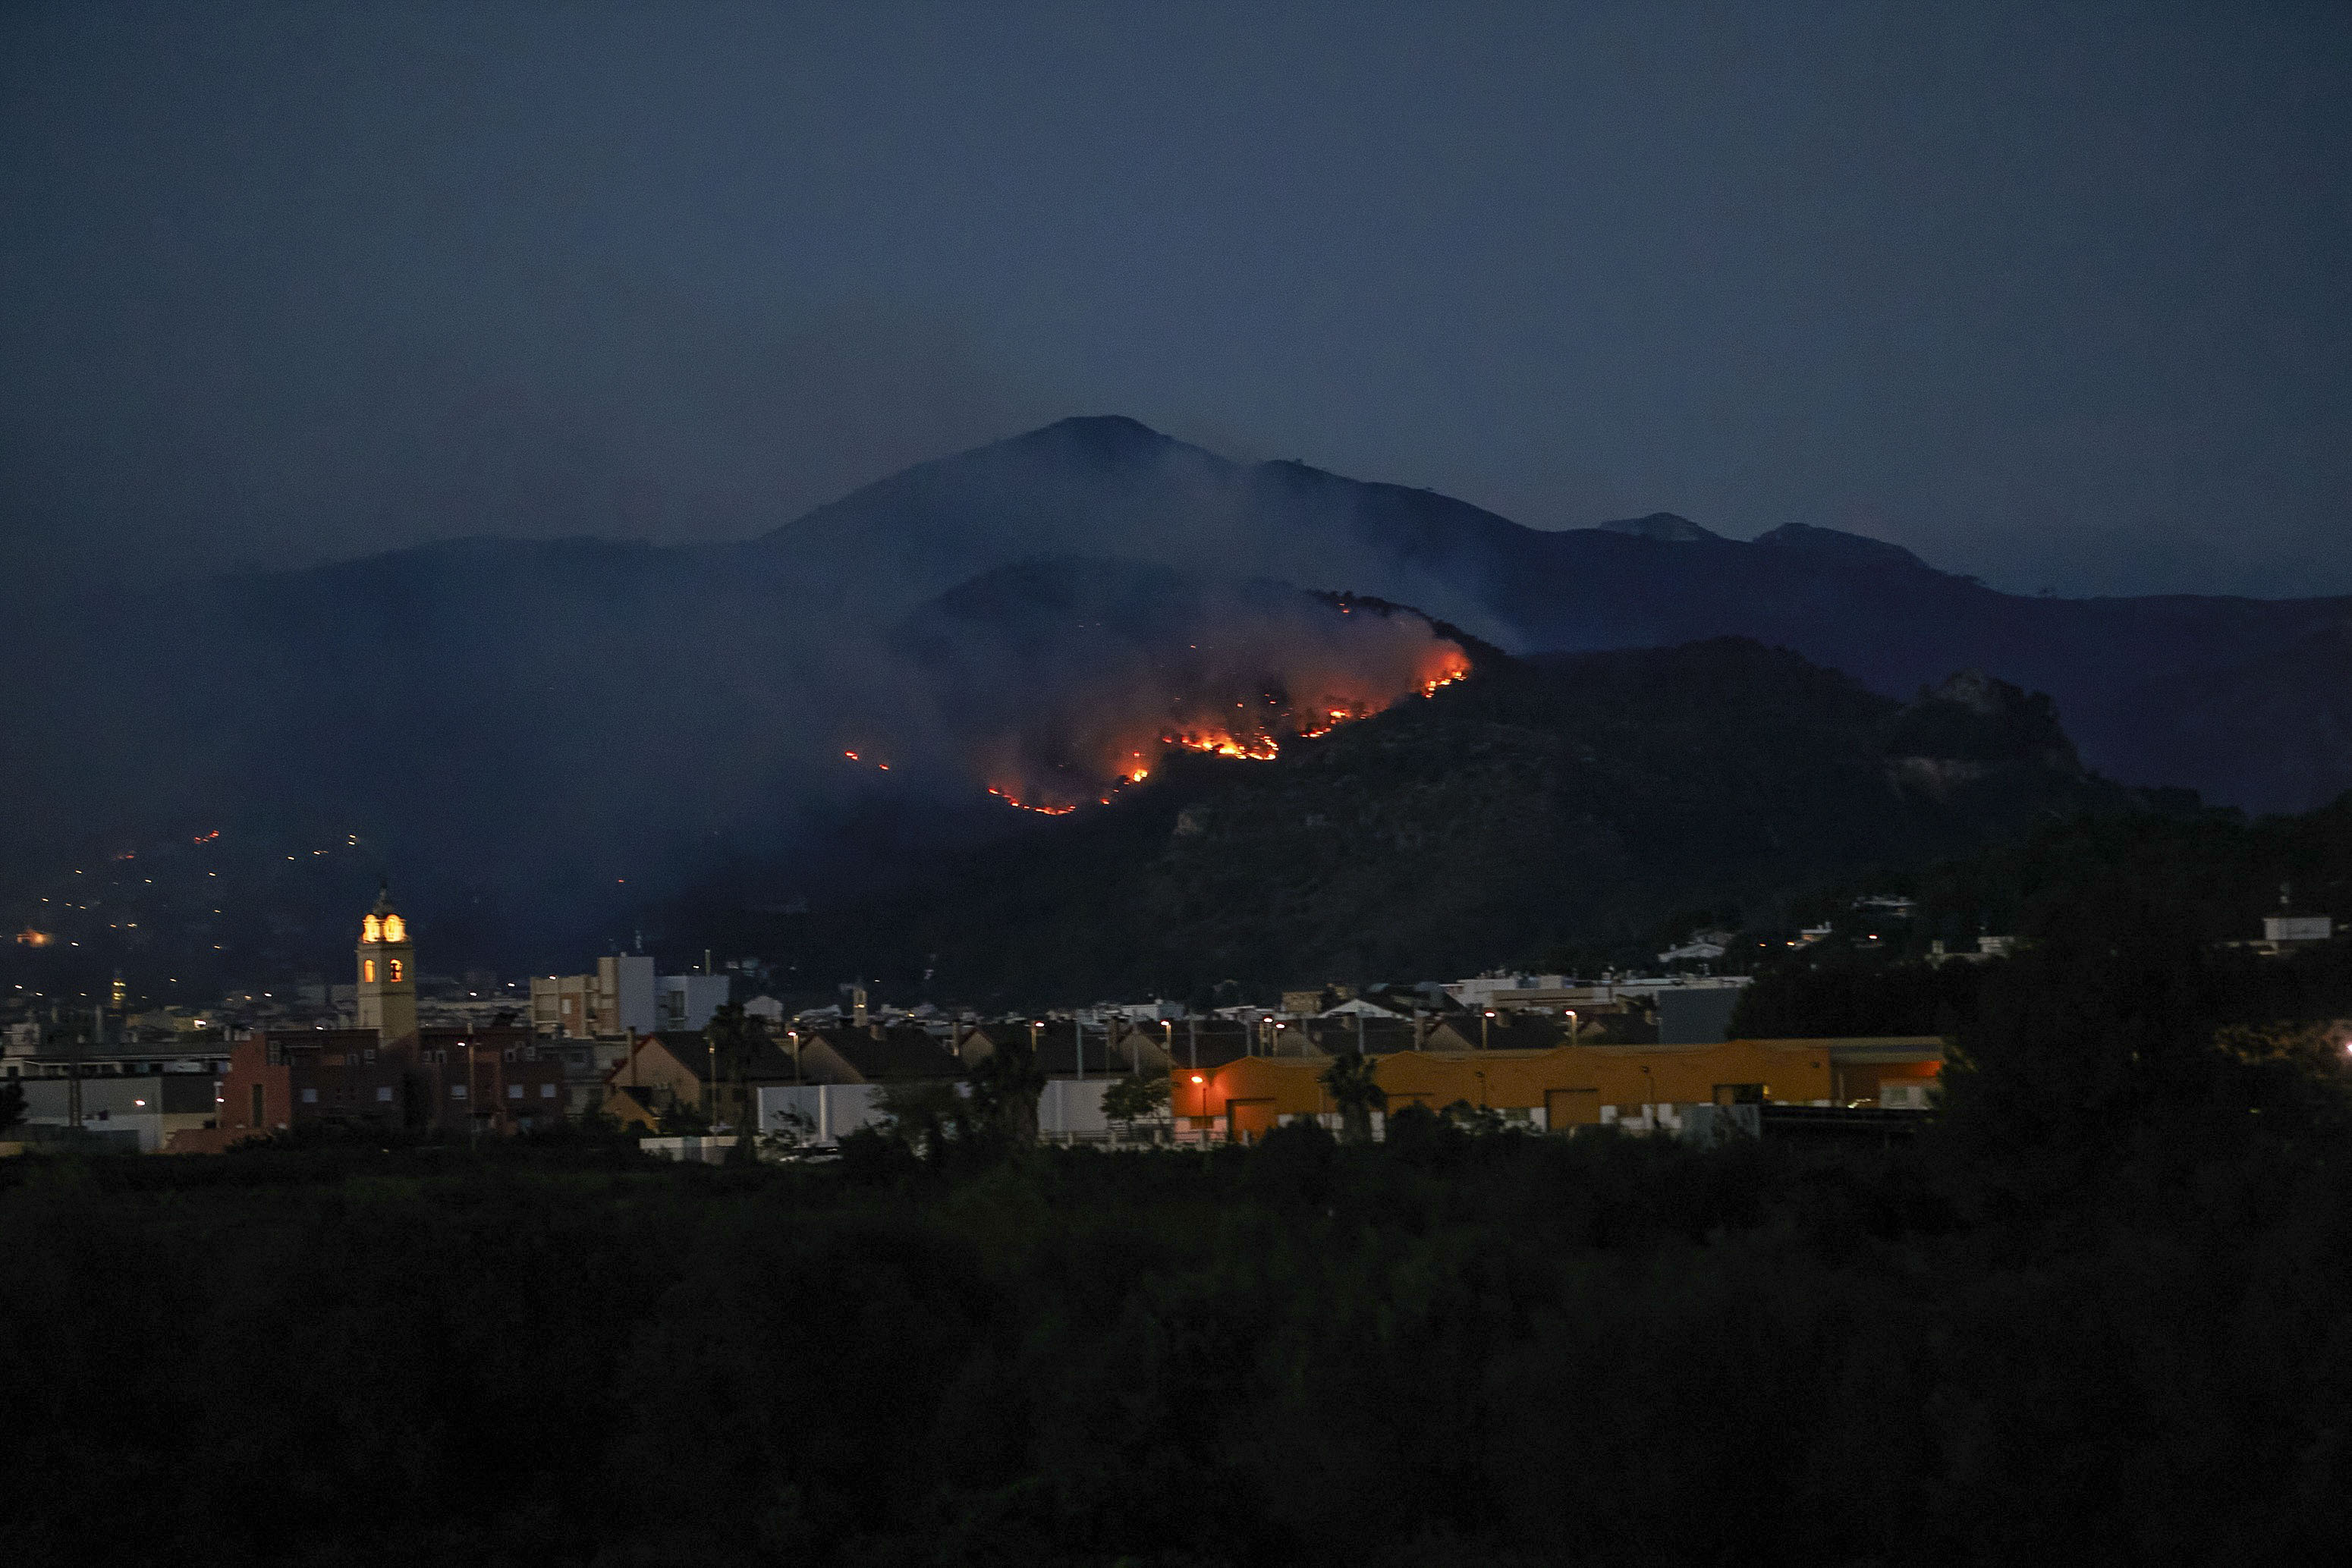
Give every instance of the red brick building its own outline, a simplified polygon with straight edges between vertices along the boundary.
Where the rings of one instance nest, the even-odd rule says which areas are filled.
[[[468,1134],[478,1124],[483,1132],[505,1134],[551,1125],[562,1120],[565,1109],[565,1067],[561,1048],[541,1045],[528,1023],[476,1030],[427,1027],[417,1037],[412,1071],[414,1125],[444,1134]]]
[[[528,1024],[474,1029],[415,1026],[414,950],[404,924],[386,898],[366,916],[357,954],[362,1028],[349,1030],[287,1030],[253,1033],[235,1044],[215,1093],[216,1115],[210,1126],[173,1135],[173,1152],[218,1152],[244,1140],[309,1129],[455,1137],[517,1133],[552,1124],[565,1114],[565,1070],[561,1050],[541,1048]]]

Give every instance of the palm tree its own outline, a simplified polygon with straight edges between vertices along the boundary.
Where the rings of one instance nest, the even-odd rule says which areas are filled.
[[[1360,1052],[1333,1056],[1320,1079],[1341,1114],[1343,1141],[1355,1144],[1369,1143],[1371,1137],[1370,1114],[1376,1110],[1385,1111],[1387,1094],[1375,1079],[1375,1059]]]

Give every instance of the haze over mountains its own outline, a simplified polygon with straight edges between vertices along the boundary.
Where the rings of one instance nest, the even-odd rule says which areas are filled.
[[[746,858],[791,871],[778,895],[828,895],[1006,827],[1010,810],[990,796],[1009,736],[1025,773],[1081,791],[1105,776],[1074,737],[1132,736],[1139,756],[1210,697],[1261,706],[1295,731],[1314,700],[1373,713],[1422,685],[1421,651],[1483,640],[1514,654],[1666,646],[1732,634],[1790,649],[1893,698],[1970,669],[2051,695],[2085,764],[2125,785],[2184,785],[2247,810],[2302,810],[2352,784],[2352,601],[2171,597],[2074,601],[2000,594],[1874,539],[1796,524],[1741,543],[1664,513],[1595,529],[1540,532],[1437,493],[1351,480],[1294,463],[1235,464],[1118,417],[1077,419],[907,470],[740,544],[667,548],[601,540],[450,542],[296,572],[192,583],[167,596],[80,603],[63,620],[22,615],[11,695],[20,742],[18,833],[0,866],[14,918],[85,848],[212,831],[367,842],[430,911],[539,905],[481,940],[511,948],[625,929],[642,900]],[[1342,603],[1305,591],[1351,592],[1413,609],[1344,622]]]

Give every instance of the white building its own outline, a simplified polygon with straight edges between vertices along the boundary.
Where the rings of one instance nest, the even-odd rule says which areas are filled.
[[[655,989],[656,1030],[697,1031],[706,1027],[713,1014],[729,1000],[730,978],[722,973],[659,976]]]
[[[2263,917],[2263,940],[2274,946],[2326,941],[2332,939],[2332,917],[2326,915],[2279,915]]]

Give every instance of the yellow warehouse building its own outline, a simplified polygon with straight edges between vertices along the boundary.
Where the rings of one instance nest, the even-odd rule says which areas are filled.
[[[1879,1104],[1885,1092],[1931,1086],[1940,1071],[1944,1042],[1934,1036],[1828,1040],[1742,1040],[1693,1046],[1622,1045],[1564,1046],[1541,1051],[1404,1051],[1375,1056],[1375,1077],[1393,1111],[1412,1103],[1437,1111],[1458,1101],[1547,1131],[1643,1119],[1652,1106],[1749,1102],[1829,1105]],[[1171,1110],[1188,1127],[1253,1138],[1290,1118],[1336,1116],[1337,1108],[1321,1081],[1328,1056],[1250,1056],[1213,1067],[1171,1069]]]

